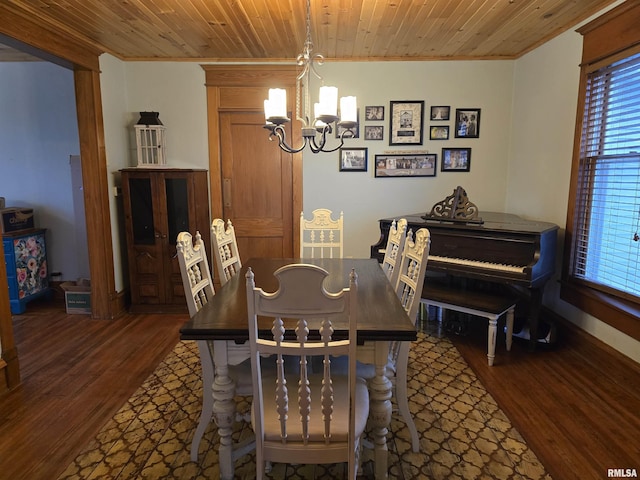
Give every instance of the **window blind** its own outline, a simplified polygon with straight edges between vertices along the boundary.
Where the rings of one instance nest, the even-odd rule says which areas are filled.
[[[635,54],[599,69],[588,74],[583,122],[582,127],[573,243],[572,247],[571,270],[573,276],[586,282],[595,288],[624,297],[640,298],[640,280],[637,275],[640,252],[640,54]]]

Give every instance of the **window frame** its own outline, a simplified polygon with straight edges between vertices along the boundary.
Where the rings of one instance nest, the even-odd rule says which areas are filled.
[[[572,253],[575,217],[578,212],[576,206],[579,184],[581,145],[581,138],[585,109],[588,75],[595,70],[640,51],[640,32],[637,26],[640,21],[640,5],[627,1],[577,30],[583,37],[583,51],[581,67],[570,186],[567,210],[566,232],[565,236],[560,298],[637,340],[640,340],[640,302],[633,299],[623,298],[593,287],[583,280],[572,276]]]

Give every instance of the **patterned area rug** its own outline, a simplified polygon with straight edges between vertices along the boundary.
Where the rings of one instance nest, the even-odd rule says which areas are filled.
[[[409,434],[401,418],[393,413],[389,443],[389,479],[532,479],[551,479],[540,462],[448,339],[419,333],[417,342],[412,345],[409,369],[410,408],[421,436],[421,452],[415,454],[411,450]],[[219,479],[217,452],[218,436],[213,421],[201,442],[199,462],[190,462],[190,442],[199,418],[202,387],[196,342],[180,342],[95,438],[58,479]],[[276,464],[269,475],[270,479],[325,479],[346,478],[344,465],[317,465],[293,466]],[[255,478],[255,457],[250,454],[236,461],[236,478],[245,479]],[[370,450],[364,449],[363,478],[373,478],[373,464]],[[245,422],[238,422],[234,438],[239,439],[252,434]],[[239,410],[248,410],[248,403],[239,398]]]

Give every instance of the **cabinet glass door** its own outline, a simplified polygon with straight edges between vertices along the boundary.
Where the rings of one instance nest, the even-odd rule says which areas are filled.
[[[130,178],[129,183],[133,238],[134,244],[153,245],[155,242],[155,234],[151,178]]]
[[[187,178],[166,178],[165,184],[166,188],[167,215],[169,242],[172,246],[176,244],[177,236],[181,231],[189,231],[189,203]]]

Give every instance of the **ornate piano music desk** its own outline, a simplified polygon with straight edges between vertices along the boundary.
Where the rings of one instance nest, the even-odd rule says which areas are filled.
[[[516,215],[496,212],[481,212],[482,223],[453,223],[437,220],[425,220],[422,212],[386,218],[379,221],[381,234],[379,241],[371,247],[371,257],[382,261],[391,223],[394,219],[407,218],[408,229],[429,228],[431,235],[431,244],[427,267],[427,276],[445,274],[449,276],[474,279],[511,286],[529,297],[529,306],[527,314],[530,334],[530,349],[534,349],[537,342],[539,317],[544,286],[554,273],[558,225],[550,223],[526,220]]]

